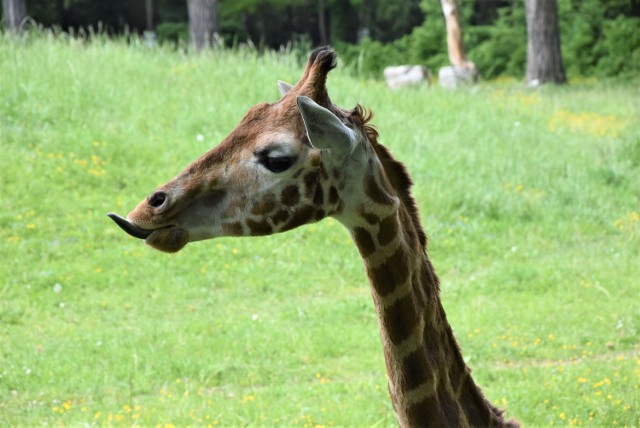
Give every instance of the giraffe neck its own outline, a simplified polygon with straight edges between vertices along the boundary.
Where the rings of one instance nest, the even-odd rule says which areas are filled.
[[[362,257],[371,286],[374,303],[378,317],[388,374],[390,394],[401,426],[418,426],[427,423],[431,426],[498,426],[503,424],[501,413],[487,402],[471,377],[470,372],[464,362],[439,298],[438,279],[419,237],[421,233],[407,209],[401,203],[396,205],[380,218],[361,209],[362,222],[350,231]]]

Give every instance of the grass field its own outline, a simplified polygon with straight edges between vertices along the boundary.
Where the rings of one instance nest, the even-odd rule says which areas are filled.
[[[125,215],[136,203],[229,133],[252,104],[277,100],[276,79],[295,82],[303,69],[299,56],[292,53],[259,56],[250,50],[220,51],[198,56],[97,39],[91,43],[39,35],[16,41],[0,37],[0,426],[77,425],[181,425],[395,426],[395,420],[388,396],[382,350],[369,289],[357,251],[342,226],[331,219],[281,235],[254,239],[222,239],[191,244],[175,256],[160,253],[125,235],[104,215],[111,210]],[[558,88],[527,89],[517,82],[485,83],[452,93],[436,87],[390,92],[382,82],[356,79],[341,65],[330,76],[328,84],[334,103],[349,108],[359,102],[375,111],[382,142],[407,165],[416,183],[414,191],[430,241],[429,253],[441,278],[443,303],[467,361],[488,397],[528,426],[573,425],[639,426],[640,420],[640,81],[612,84],[584,82]]]

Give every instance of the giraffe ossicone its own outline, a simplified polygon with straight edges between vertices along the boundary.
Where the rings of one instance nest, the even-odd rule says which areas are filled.
[[[370,283],[374,305],[378,317],[392,402],[400,426],[518,426],[517,422],[503,420],[503,413],[488,402],[474,382],[464,361],[439,299],[439,281],[427,253],[427,239],[420,222],[419,212],[410,191],[412,182],[405,168],[377,140],[378,132],[368,123],[373,116],[359,105],[348,111],[331,103],[326,87],[327,73],[336,66],[336,53],[328,47],[312,51],[301,78],[295,86],[278,81],[281,98],[273,103],[263,103],[252,107],[234,130],[218,145],[187,166],[174,178],[150,194],[124,218],[114,214],[108,214],[124,231],[161,251],[177,252],[190,242],[225,236],[260,236],[282,232],[332,216],[341,222],[349,231],[362,257]]]
[[[278,80],[277,84],[279,92],[280,92],[281,96],[283,96],[293,88],[293,85],[289,84],[289,83],[284,81]]]

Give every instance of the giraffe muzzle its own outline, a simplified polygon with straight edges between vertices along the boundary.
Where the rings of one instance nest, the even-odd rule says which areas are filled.
[[[149,237],[154,231],[140,228],[132,224],[124,218],[114,213],[108,213],[107,215],[123,230],[130,235],[136,238],[145,239]]]

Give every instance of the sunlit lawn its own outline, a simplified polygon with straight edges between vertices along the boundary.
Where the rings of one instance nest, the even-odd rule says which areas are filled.
[[[98,39],[92,43],[35,36],[15,42],[2,35],[0,49],[0,426],[35,425],[191,425],[394,426],[395,420],[388,397],[382,351],[368,285],[357,253],[345,229],[331,219],[283,235],[256,239],[223,239],[192,244],[176,255],[160,254],[116,229],[104,214],[112,210],[125,215],[139,200],[225,136],[253,103],[277,100],[276,79],[295,83],[303,66],[297,54],[259,56],[248,50],[193,55]],[[444,307],[475,377],[488,397],[527,425],[640,425],[640,126],[639,83],[580,83],[563,88],[527,89],[517,82],[485,84],[451,93],[436,87],[390,92],[382,82],[354,79],[342,64],[330,76],[328,84],[333,101],[347,108],[359,103],[374,109],[381,139],[407,165],[416,183],[415,193],[430,240],[429,252],[441,278]]]

